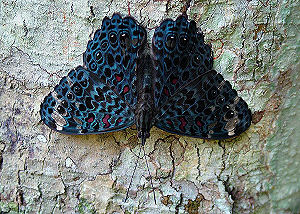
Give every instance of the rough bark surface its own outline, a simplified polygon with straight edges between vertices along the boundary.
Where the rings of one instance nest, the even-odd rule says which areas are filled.
[[[38,1],[2,0],[0,4],[0,185],[0,213],[192,213],[300,213],[300,162],[299,105],[299,69],[299,44],[299,2],[290,0],[264,1],[265,0],[201,1],[140,0],[120,1],[88,0],[70,1],[58,0],[54,1],[44,0]],[[68,136],[51,131],[40,121],[39,110],[41,101],[70,69],[82,63],[82,55],[89,40],[105,16],[111,16],[115,11],[127,16],[128,12],[147,28],[149,41],[152,37],[154,29],[165,18],[175,18],[183,12],[187,12],[189,18],[194,18],[205,35],[205,40],[212,44],[215,60],[214,66],[217,71],[221,72],[247,102],[253,113],[253,123],[248,131],[234,139],[221,141],[207,141],[174,135],[153,128],[145,147],[158,204],[154,205],[153,194],[144,160],[140,159],[127,202],[123,202],[139,148],[136,130],[132,128],[113,133],[90,136]]]

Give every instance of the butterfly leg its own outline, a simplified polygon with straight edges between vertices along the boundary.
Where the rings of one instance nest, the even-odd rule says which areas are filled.
[[[135,165],[132,176],[131,177],[129,185],[126,192],[126,196],[124,202],[126,202],[128,198],[130,187],[131,189],[132,180],[133,182],[133,177],[135,173],[137,166],[140,155],[141,154],[142,146],[140,146],[140,149],[138,155],[138,159],[137,157]]]
[[[150,179],[151,186],[152,188],[154,200],[155,204],[156,204],[155,190],[154,189],[152,178],[149,168],[149,167],[146,155],[144,147],[144,145],[142,145],[140,146],[144,149],[143,150],[144,155],[147,168]]]

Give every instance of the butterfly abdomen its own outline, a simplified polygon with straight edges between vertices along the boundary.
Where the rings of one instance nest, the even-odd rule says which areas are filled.
[[[137,78],[138,102],[135,110],[136,112],[136,124],[138,131],[138,137],[142,138],[142,142],[151,135],[149,133],[153,123],[152,121],[154,116],[154,104],[153,81],[153,73],[154,69],[150,55],[144,55],[139,58],[137,69]]]

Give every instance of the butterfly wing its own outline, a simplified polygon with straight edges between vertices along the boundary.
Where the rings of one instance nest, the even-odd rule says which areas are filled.
[[[168,132],[207,139],[224,139],[236,136],[247,130],[251,123],[251,112],[248,107],[246,102],[238,96],[236,90],[232,89],[231,84],[223,79],[223,77],[215,71],[212,70],[203,74],[189,83],[175,94],[169,98],[167,103],[161,108],[160,112],[156,117],[156,121],[155,126]]]
[[[70,72],[67,76],[62,78],[60,82],[49,95],[45,97],[40,110],[41,117],[45,124],[54,130],[67,134],[94,134],[124,129],[130,126],[134,123],[134,114],[128,103],[106,83],[105,83],[95,74],[80,66]]]
[[[224,80],[222,76],[216,72],[212,70],[213,62],[211,47],[205,44],[203,34],[197,30],[195,21],[188,21],[183,15],[174,20],[165,20],[155,31],[152,44],[152,48],[154,56],[155,75],[155,94],[154,98],[156,111],[154,125],[168,132],[207,139],[225,139],[238,135],[247,129],[251,123],[251,113],[245,101],[241,98],[237,96],[237,92],[232,88],[229,82]]]
[[[175,21],[168,19],[162,22],[160,26],[156,28],[152,42],[152,50],[153,54],[155,71],[153,75],[154,77],[155,92],[154,97],[156,108],[160,108],[168,99],[171,96],[180,88],[203,73],[212,69],[213,61],[211,47],[205,44],[203,34],[197,30],[195,21],[189,21],[183,16],[179,16]]]
[[[83,57],[84,65],[88,68],[79,67],[71,71],[68,75],[61,80],[60,84],[55,87],[54,91],[47,96],[41,106],[41,116],[43,121],[51,128],[60,132],[70,134],[93,134],[119,130],[131,126],[134,122],[134,108],[137,101],[136,82],[136,64],[139,54],[145,42],[146,34],[145,30],[135,22],[134,18],[128,17],[123,18],[118,14],[114,14],[110,20],[107,16],[103,21],[101,28],[95,32],[93,40],[89,41]]]
[[[101,80],[109,85],[114,86],[114,90],[119,94],[133,107],[134,107],[137,101],[136,78],[136,63],[140,53],[143,49],[144,44],[146,40],[146,32],[144,28],[138,25],[132,17],[126,17],[122,18],[119,14],[114,14],[111,19],[107,17],[103,19],[101,28],[95,32],[93,40],[89,41],[85,52],[83,56],[84,65],[92,72],[98,75]]]

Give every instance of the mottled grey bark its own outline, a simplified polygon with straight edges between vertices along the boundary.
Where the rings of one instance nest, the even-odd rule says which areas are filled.
[[[0,201],[0,212],[55,213],[232,213],[300,213],[300,169],[299,102],[299,2],[286,0],[270,1],[163,1],[97,1],[93,0],[65,1],[61,0],[53,1],[45,0],[37,1],[3,0],[0,4],[1,23],[0,28]],[[235,139],[220,141],[210,141],[174,135],[153,128],[145,147],[157,198],[157,205],[154,204],[153,194],[144,160],[140,159],[127,202],[123,202],[139,148],[136,132],[133,128],[113,133],[90,136],[68,136],[51,131],[40,121],[39,106],[43,99],[70,69],[82,63],[82,54],[93,32],[99,27],[104,16],[111,16],[115,11],[127,16],[129,9],[132,16],[147,28],[149,41],[155,28],[165,17],[176,18],[181,12],[186,11],[189,17],[195,19],[204,32],[206,41],[211,43],[214,51],[215,61],[214,66],[234,87],[247,102],[253,113],[254,121],[249,130]]]

